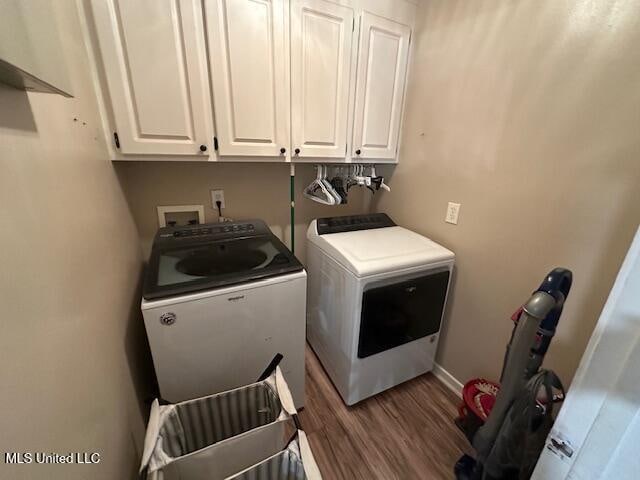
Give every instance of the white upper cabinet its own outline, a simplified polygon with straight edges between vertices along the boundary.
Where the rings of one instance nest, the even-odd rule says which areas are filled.
[[[396,159],[407,67],[410,34],[410,27],[378,16],[365,11],[361,18],[357,73],[357,78],[352,155],[354,161],[361,159]]]
[[[208,157],[207,150],[212,148],[213,136],[207,74],[202,9],[198,0],[135,0],[92,0],[97,36],[102,56],[115,125],[122,154],[155,155],[194,155]]]
[[[411,29],[417,5],[406,0],[83,0],[78,4],[96,30],[89,37],[103,63],[98,73],[110,107],[105,110],[111,128],[107,135],[118,133],[114,159],[126,160],[167,159],[239,161],[362,162],[383,163],[396,161],[403,107]],[[91,5],[92,16],[84,5]]]
[[[220,156],[279,156],[285,158],[284,152],[289,144],[289,100],[288,51],[286,47],[285,10],[285,0],[205,0],[205,13],[209,50],[210,78],[213,91],[216,129]]]
[[[345,158],[347,154],[347,141],[352,49],[354,37],[354,13],[352,9],[322,0],[291,0],[291,115],[292,119],[291,136],[291,145],[294,157],[328,157]]]

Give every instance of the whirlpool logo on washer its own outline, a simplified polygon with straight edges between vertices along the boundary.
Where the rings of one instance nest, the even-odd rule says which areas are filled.
[[[166,312],[160,316],[160,323],[167,326],[173,325],[176,321],[176,314],[172,312]]]

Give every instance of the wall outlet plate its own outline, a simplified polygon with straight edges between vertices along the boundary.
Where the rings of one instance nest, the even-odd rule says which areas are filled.
[[[224,194],[224,190],[220,189],[216,190],[211,190],[212,206],[216,212],[218,208],[216,202],[219,201],[221,202],[221,207],[223,210],[226,206],[225,203]]]
[[[457,203],[449,202],[448,205],[445,217],[445,222],[452,224],[456,224],[457,226],[461,204]]]

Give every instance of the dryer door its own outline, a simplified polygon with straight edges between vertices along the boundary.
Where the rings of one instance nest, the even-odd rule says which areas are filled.
[[[371,288],[363,292],[363,296],[358,351],[358,358],[364,358],[436,333],[440,330],[450,274],[449,270],[432,272],[413,279]]]

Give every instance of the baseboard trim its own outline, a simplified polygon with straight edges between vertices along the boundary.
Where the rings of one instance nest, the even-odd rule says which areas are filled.
[[[461,396],[463,385],[459,380],[446,370],[440,365],[434,362],[434,364],[432,372],[436,378],[438,378],[445,386],[459,397]]]

